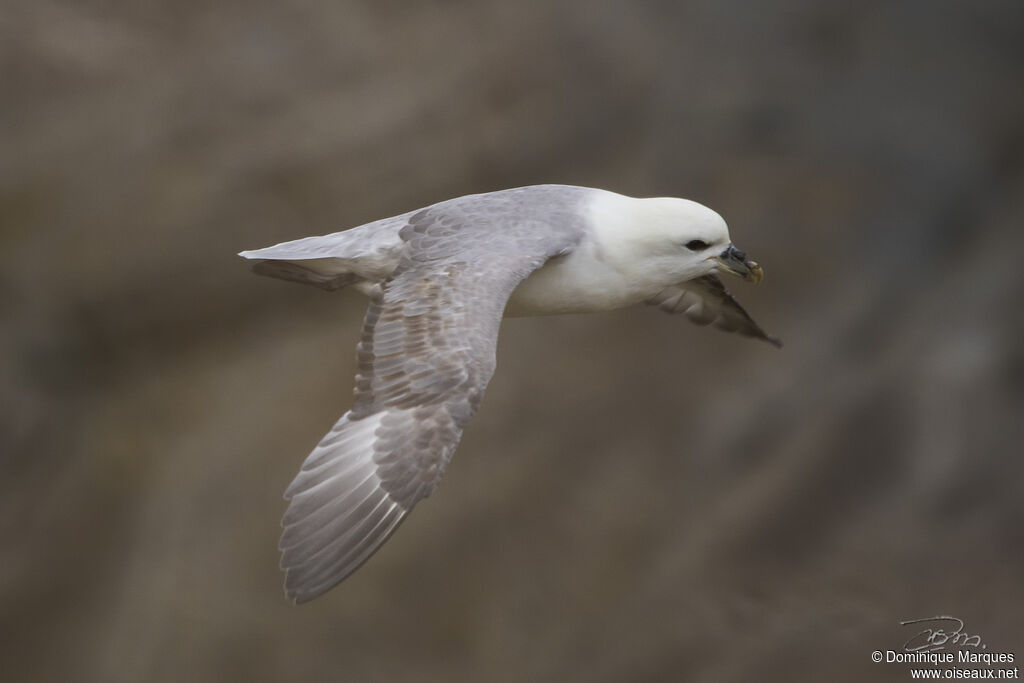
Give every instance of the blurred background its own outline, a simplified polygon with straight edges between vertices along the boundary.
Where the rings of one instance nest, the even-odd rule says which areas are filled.
[[[657,2],[334,1],[108,2],[14,0],[0,11],[0,667],[6,681],[818,681],[909,680],[908,665],[871,663],[872,650],[899,649],[913,633],[900,619],[956,615],[994,652],[1024,653],[1024,275],[1024,3],[1007,1],[821,2],[817,0]],[[283,490],[312,446],[349,406],[364,299],[254,276],[235,252],[350,227],[459,195],[543,182],[596,186],[638,196],[679,195],[711,205],[727,218],[735,242],[766,267],[762,286],[728,283],[756,320],[787,343],[781,351],[646,308],[599,315],[506,320],[496,375],[440,489],[357,574],[316,602],[295,608],[283,598],[276,546]]]

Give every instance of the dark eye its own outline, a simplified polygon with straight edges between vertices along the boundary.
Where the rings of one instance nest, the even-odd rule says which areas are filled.
[[[694,239],[686,243],[685,246],[692,251],[701,251],[705,249],[709,246],[706,242],[698,239]]]

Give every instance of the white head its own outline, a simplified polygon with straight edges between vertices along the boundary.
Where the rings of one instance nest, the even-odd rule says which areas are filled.
[[[614,245],[616,266],[637,280],[665,286],[682,282],[723,270],[755,282],[760,281],[761,269],[732,245],[727,224],[717,212],[696,202],[677,198],[634,199],[619,195],[616,201],[601,202],[602,206],[596,208],[602,215],[594,214],[602,244]]]

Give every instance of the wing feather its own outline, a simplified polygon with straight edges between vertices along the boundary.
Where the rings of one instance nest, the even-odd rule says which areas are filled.
[[[767,335],[762,329],[734,298],[716,275],[707,275],[665,289],[647,302],[669,313],[683,313],[694,323],[702,326],[712,324],[723,331],[732,332],[745,336],[761,339],[777,347],[781,347],[781,342],[778,338]]]
[[[475,413],[494,369],[498,329],[508,297],[518,283],[550,258],[569,251],[584,234],[583,220],[573,205],[544,206],[542,189],[524,188],[534,196],[523,202],[522,189],[448,202],[409,215],[399,234],[406,248],[393,273],[372,296],[357,349],[358,370],[354,405],[314,449],[285,493],[290,502],[284,517],[280,544],[287,596],[298,602],[310,600],[336,585],[369,558],[391,535],[414,505],[434,491],[461,437],[464,426]]]

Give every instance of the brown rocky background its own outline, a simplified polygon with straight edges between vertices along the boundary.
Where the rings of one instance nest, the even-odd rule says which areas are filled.
[[[911,634],[898,620],[953,613],[994,652],[1024,653],[1024,276],[1024,6],[1017,0],[840,3],[807,0],[658,2],[75,2],[14,0],[0,9],[0,674],[4,681],[909,681],[908,665],[870,663],[872,650],[898,649]],[[713,206],[729,220],[734,240],[767,268],[763,286],[730,285],[766,329],[786,340],[784,350],[700,328],[652,309],[505,322],[496,378],[441,487],[363,569],[325,597],[296,609],[282,598],[275,546],[284,488],[308,451],[349,404],[362,299],[253,276],[234,252],[356,225],[453,196],[539,182],[586,184],[638,195],[683,195]]]

